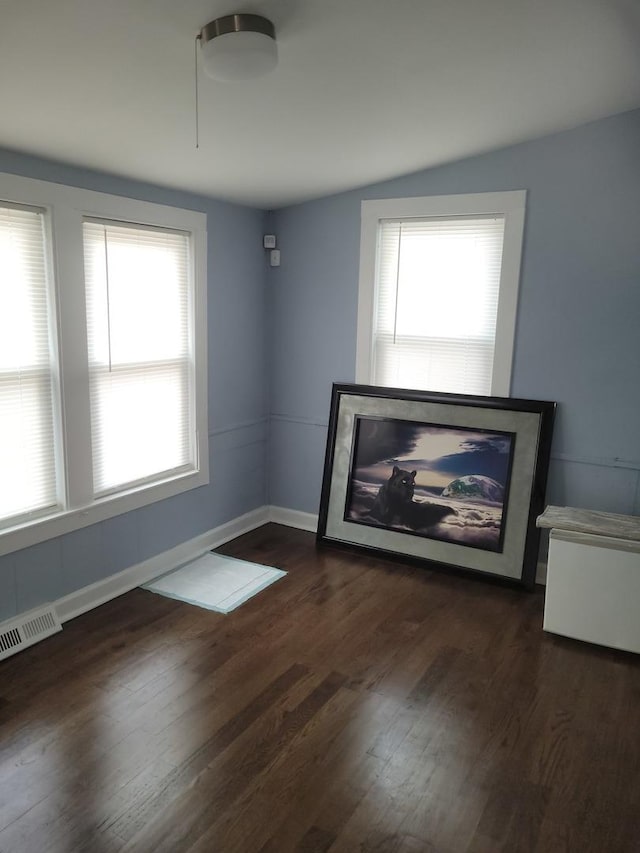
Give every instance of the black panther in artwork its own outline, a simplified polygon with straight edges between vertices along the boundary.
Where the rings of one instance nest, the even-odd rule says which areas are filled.
[[[370,514],[386,525],[392,525],[395,519],[403,522],[407,507],[413,500],[414,495],[416,470],[410,472],[394,465],[391,476],[380,488],[376,497]]]
[[[394,466],[392,472],[388,480],[380,487],[369,511],[370,518],[384,526],[421,531],[430,529],[445,517],[455,515],[454,509],[423,500],[414,500],[416,470],[410,471]]]

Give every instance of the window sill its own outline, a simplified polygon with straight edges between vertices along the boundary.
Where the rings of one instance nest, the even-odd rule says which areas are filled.
[[[140,487],[118,495],[98,499],[88,506],[72,510],[65,510],[42,516],[0,531],[0,556],[35,545],[46,540],[60,536],[133,510],[138,509],[209,483],[208,468],[176,476],[150,486]]]

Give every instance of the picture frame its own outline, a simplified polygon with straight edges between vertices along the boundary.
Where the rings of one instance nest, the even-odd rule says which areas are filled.
[[[346,547],[425,566],[467,572],[498,579],[530,589],[535,585],[540,532],[534,521],[543,510],[556,403],[544,401],[438,393],[352,384],[333,384],[317,537],[318,544]]]

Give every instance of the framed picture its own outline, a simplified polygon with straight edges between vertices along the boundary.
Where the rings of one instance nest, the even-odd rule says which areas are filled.
[[[318,542],[348,546],[402,559],[489,575],[532,588],[535,580],[540,532],[534,522],[543,509],[555,406],[553,402],[444,394],[338,383],[333,387],[318,529]]]

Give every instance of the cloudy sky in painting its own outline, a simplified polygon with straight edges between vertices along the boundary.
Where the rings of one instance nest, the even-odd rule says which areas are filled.
[[[386,470],[395,464],[408,470],[417,470],[416,484],[430,487],[444,487],[455,478],[469,474],[488,476],[505,486],[507,481],[510,459],[510,453],[516,437],[508,433],[499,433],[401,421],[370,420],[362,418],[359,423],[359,427],[355,466],[359,473],[384,479]]]

